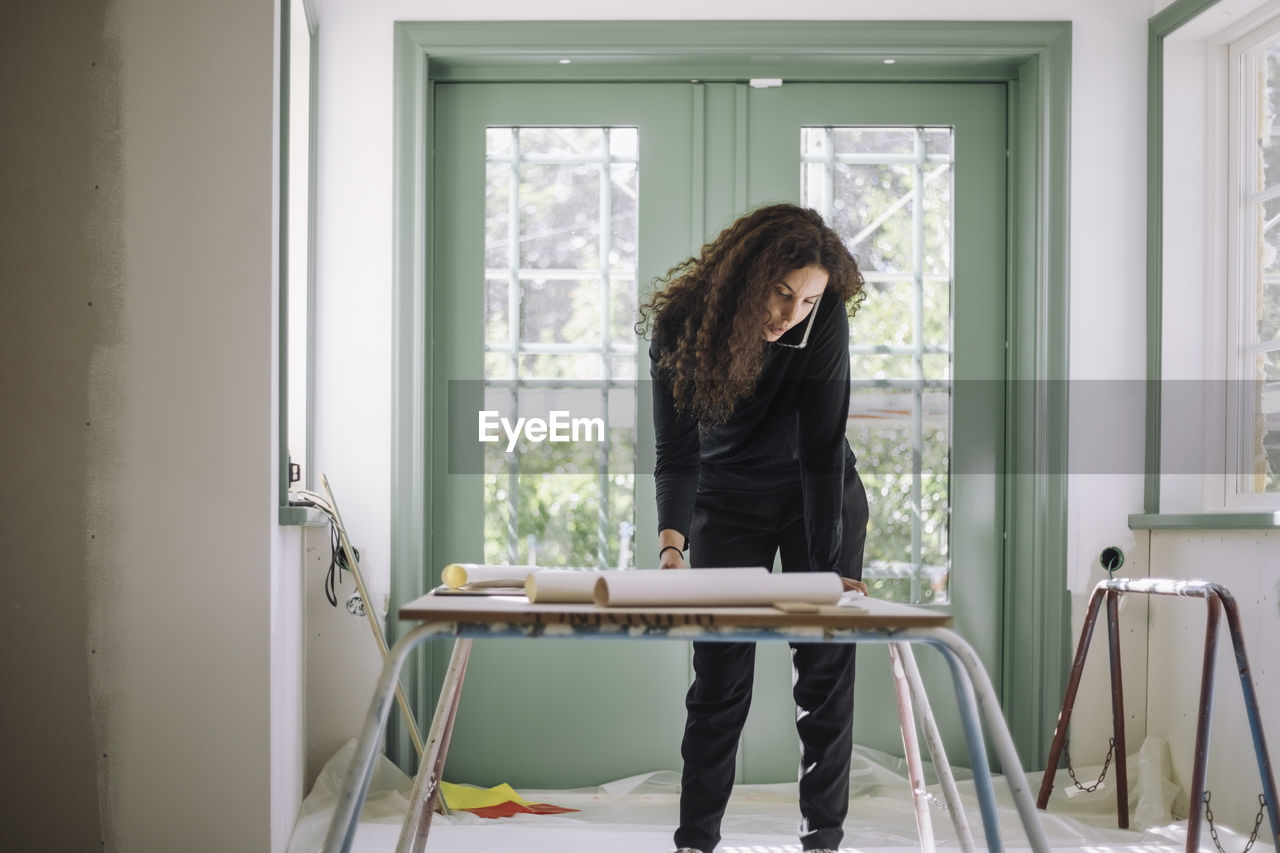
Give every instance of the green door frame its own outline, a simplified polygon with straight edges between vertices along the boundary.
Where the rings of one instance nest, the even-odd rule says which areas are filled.
[[[1068,299],[1070,22],[710,21],[516,22],[397,22],[394,31],[393,339],[391,577],[391,611],[425,593],[432,538],[430,483],[437,461],[431,457],[428,429],[437,389],[432,389],[431,304],[431,124],[433,83],[440,81],[740,81],[758,76],[794,81],[1002,81],[1010,88],[1007,378],[1006,529],[1003,581],[1005,670],[998,688],[1019,753],[1028,768],[1042,768],[1066,680],[1071,629],[1066,577]],[[431,655],[415,655],[406,668],[406,689],[420,718],[431,710]],[[393,728],[390,753],[403,766],[413,765],[408,739]],[[405,630],[394,618],[388,620],[389,641]]]

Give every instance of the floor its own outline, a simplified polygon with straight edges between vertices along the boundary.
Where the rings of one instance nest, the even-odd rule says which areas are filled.
[[[426,849],[435,853],[669,853],[678,799],[678,772],[665,770],[619,780],[596,788],[545,791],[522,788],[519,792],[528,802],[546,802],[580,811],[561,815],[521,815],[499,819],[484,819],[468,813],[434,817]],[[1179,788],[1159,771],[1168,765],[1166,744],[1150,738],[1130,760],[1132,830],[1115,829],[1113,788],[1067,794],[1069,779],[1062,773],[1042,819],[1053,850],[1095,853],[1179,853],[1185,849],[1185,824],[1170,815]],[[851,776],[851,806],[841,853],[895,853],[922,850],[903,763],[898,758],[856,747]],[[723,827],[723,840],[716,853],[800,853],[796,832],[795,784],[737,785]],[[379,759],[353,848],[358,853],[395,850],[412,782],[385,759]],[[288,853],[320,851],[353,742],[348,744],[326,766],[304,804]],[[1029,850],[1004,780],[995,780],[1000,804],[1000,834],[1008,851]],[[931,813],[937,848],[960,850],[949,815],[939,800]],[[986,849],[973,785],[961,779],[960,792],[979,851]],[[1243,851],[1247,838],[1222,826],[1218,833],[1224,851]],[[1080,779],[1096,779],[1100,768],[1079,768]],[[1213,842],[1205,830],[1199,850],[1215,853]],[[1273,847],[1260,839],[1252,849],[1257,853],[1274,853]],[[1038,790],[1039,773],[1029,777],[1033,790]],[[929,792],[939,799],[941,791],[932,784]]]

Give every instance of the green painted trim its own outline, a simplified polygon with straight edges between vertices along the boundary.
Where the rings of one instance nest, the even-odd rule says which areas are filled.
[[[289,232],[291,211],[289,206],[290,148],[292,129],[290,105],[292,87],[291,58],[293,47],[291,35],[292,15],[290,0],[279,0],[281,36],[280,56],[278,188],[279,200],[277,247],[279,257],[277,273],[278,319],[278,478],[277,491],[280,525],[291,526],[310,522],[295,520],[289,501],[289,361],[288,357],[289,335]],[[314,399],[315,380],[313,348],[315,272],[315,241],[317,208],[314,203],[317,180],[317,167],[318,37],[314,11],[309,0],[304,0],[304,10],[309,36],[307,48],[309,65],[308,96],[308,206],[306,212],[308,266],[307,341],[305,396],[308,401]],[[308,479],[313,479],[314,457],[314,420],[309,405],[306,416],[306,456],[303,467]]]
[[[746,61],[758,51],[779,57],[777,64],[833,80],[921,80],[1006,81],[1023,93],[1015,174],[1033,185],[1019,189],[1011,215],[1011,232],[1025,245],[1010,273],[1026,297],[1012,329],[1011,360],[1023,378],[1067,378],[1067,273],[1069,237],[1069,125],[1071,24],[1067,22],[925,22],[861,21],[775,22],[522,22],[398,22],[395,27],[395,327],[393,332],[392,611],[425,591],[421,570],[430,554],[429,457],[424,457],[429,399],[426,335],[430,286],[427,271],[428,117],[431,83],[453,75],[496,74],[495,80],[572,79],[726,79],[715,75],[750,68],[750,76],[778,76]],[[1021,698],[1010,728],[1027,766],[1040,767],[1059,708],[1071,648],[1065,559],[1067,482],[1065,476],[1008,476],[1005,493],[1009,516],[1006,582],[1007,648],[1014,652],[1001,690]],[[1064,382],[1035,382],[1040,390],[1013,414],[1014,471],[1065,471],[1067,401]],[[419,717],[429,708],[429,674],[412,668],[405,678]],[[885,67],[878,59],[889,53],[918,60],[915,72],[904,62]],[[403,766],[410,766],[403,743],[392,753]],[[552,62],[568,51],[576,61],[567,67]]]
[[[1149,19],[1149,30],[1152,35],[1162,39],[1192,20],[1218,3],[1220,0],[1176,0]]]
[[[316,203],[319,171],[318,159],[319,73],[319,39],[317,19],[312,0],[304,0],[309,34],[308,151],[308,175],[307,248],[308,267],[307,276],[306,358],[305,393],[306,407],[304,476],[303,485],[312,490],[318,485],[315,470],[315,416],[312,403],[316,398],[315,358],[317,240],[318,226],[318,207]]]
[[[1147,205],[1147,339],[1146,440],[1144,490],[1144,514],[1159,514],[1162,425],[1161,378],[1162,374],[1163,308],[1162,278],[1163,274],[1163,144],[1164,39],[1179,28],[1216,4],[1220,0],[1177,0],[1148,20]]]
[[[280,31],[279,42],[278,100],[276,154],[278,209],[276,241],[277,263],[275,288],[277,303],[277,443],[277,502],[282,520],[288,507],[289,474],[288,407],[288,318],[289,164],[290,41],[290,0],[276,0]]]
[[[931,62],[967,62],[969,69],[998,58],[1007,61],[998,67],[1006,74],[1029,55],[1041,50],[1056,39],[1064,23],[1055,21],[990,22],[959,21],[630,21],[412,22],[398,22],[395,26],[432,56],[432,79],[443,80],[465,67],[523,67],[526,71],[563,79],[581,72],[572,66],[559,66],[558,59],[567,57],[586,64],[635,65],[666,77],[688,68],[714,69],[728,65],[754,69],[752,76],[763,76],[762,67],[795,66],[822,61],[840,65],[860,57],[878,62],[888,54]],[[895,68],[882,72],[894,80],[905,71]],[[758,53],[767,49],[770,64],[762,66]]]
[[[1042,768],[1067,681],[1070,647],[1070,604],[1066,581],[1068,477],[1053,472],[1067,471],[1069,407],[1069,375],[1069,155],[1071,30],[1065,26],[1051,45],[1025,63],[1010,90],[1010,189],[1009,338],[1006,374],[1009,378],[1006,471],[1017,472],[1006,477],[1004,580],[1004,679],[998,687],[1020,757],[1028,767]]]
[[[1280,529],[1280,512],[1248,512],[1176,514],[1131,514],[1128,519],[1129,529],[1138,530],[1196,529],[1205,530],[1271,530]]]
[[[390,612],[428,592],[423,568],[429,566],[431,550],[431,478],[434,465],[427,436],[432,390],[428,381],[432,371],[431,349],[427,340],[430,324],[429,244],[431,229],[428,196],[430,162],[426,155],[430,148],[428,59],[425,51],[399,26],[394,35],[393,262],[391,540]],[[406,662],[402,681],[418,720],[426,720],[426,709],[431,708],[432,654],[416,654]],[[388,737],[388,751],[402,768],[417,767],[413,747],[400,717],[394,714]],[[385,622],[391,645],[406,629],[394,615]]]
[[[1144,493],[1144,508],[1147,513],[1158,513],[1160,500],[1161,428],[1161,378],[1162,338],[1163,166],[1163,36],[1156,31],[1153,18],[1149,27],[1148,50],[1147,181],[1147,293],[1146,414],[1146,435]]]
[[[320,526],[328,523],[328,517],[314,508],[302,506],[290,505],[278,507],[278,525],[283,526]]]

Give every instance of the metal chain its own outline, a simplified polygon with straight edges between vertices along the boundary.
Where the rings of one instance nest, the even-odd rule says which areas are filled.
[[[1212,810],[1210,806],[1211,792],[1206,790],[1203,796],[1205,811],[1205,816],[1210,828],[1210,834],[1218,853],[1226,853],[1221,845],[1215,824]],[[1259,831],[1266,809],[1266,802],[1264,794],[1258,794],[1260,807],[1255,819],[1255,823],[1247,843],[1243,849],[1242,853],[1247,853],[1254,845],[1257,839]]]
[[[1109,738],[1109,748],[1100,774],[1095,782],[1087,787],[1080,783],[1071,762],[1068,746],[1068,740],[1064,738],[1063,745],[1064,756],[1068,772],[1076,788],[1084,793],[1091,793],[1101,786],[1108,770],[1114,754],[1115,738]]]

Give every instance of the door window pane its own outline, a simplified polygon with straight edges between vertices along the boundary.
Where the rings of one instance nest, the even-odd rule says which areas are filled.
[[[1245,321],[1241,330],[1241,378],[1248,389],[1241,412],[1241,492],[1280,492],[1280,198],[1276,197],[1280,190],[1280,39],[1273,39],[1263,50],[1253,54],[1254,79],[1261,83],[1256,89],[1257,142],[1254,181],[1249,185],[1253,244],[1245,249],[1256,253],[1258,261],[1240,293],[1241,312]]]
[[[953,134],[948,127],[807,127],[802,129],[802,204],[818,209],[856,255],[867,282],[867,297],[852,327],[851,353],[852,395],[847,436],[859,459],[859,469],[867,488],[871,512],[863,577],[876,596],[916,603],[947,603],[950,577],[949,533],[952,240]]]
[[[489,127],[486,152],[485,406],[511,417],[550,419],[558,411],[574,424],[563,428],[567,441],[521,439],[509,452],[505,441],[486,445],[484,561],[558,567],[608,568],[633,566],[636,421],[635,389],[638,217],[638,141],[636,128],[572,127]]]

